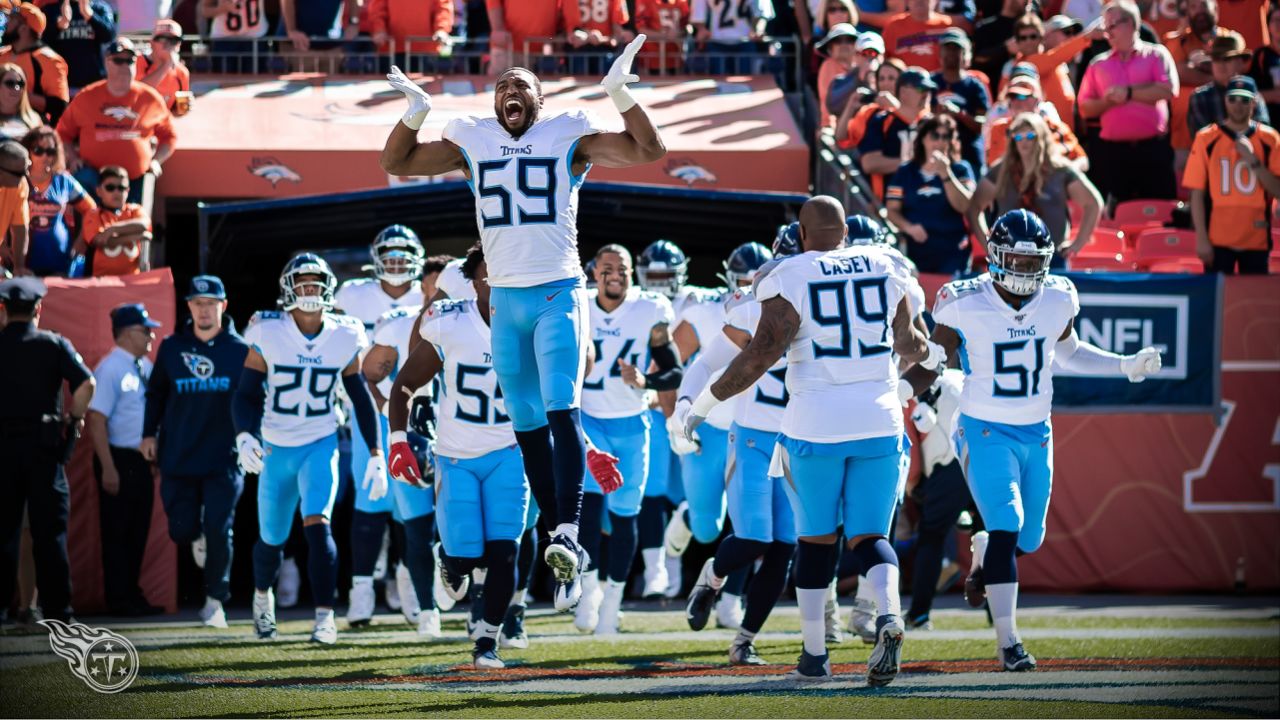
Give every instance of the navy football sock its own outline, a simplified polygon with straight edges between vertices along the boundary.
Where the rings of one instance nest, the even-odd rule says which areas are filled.
[[[593,570],[602,567],[601,556],[602,530],[604,499],[602,495],[593,493],[587,493],[582,496],[581,514],[578,543],[587,553],[589,557],[587,568]]]
[[[795,561],[795,583],[797,588],[826,590],[832,578],[834,566],[837,556],[837,544],[819,544],[799,541]]]
[[[749,574],[752,568],[750,563],[748,565],[730,573],[727,577],[721,589],[722,592],[738,596],[742,596],[746,587]]]
[[[882,564],[889,564],[898,567],[898,559],[889,540],[882,538],[868,538],[858,543],[853,550],[858,559],[864,574],[876,566]]]
[[[756,559],[762,556],[769,547],[768,543],[740,538],[731,534],[724,538],[717,549],[715,555],[713,570],[716,576],[725,578],[739,570],[744,570],[752,565]]]
[[[793,544],[775,541],[767,545],[762,562],[757,570],[747,594],[744,616],[741,629],[754,634],[759,632],[786,587],[787,578],[795,548]]]
[[[664,540],[664,533],[668,517],[668,502],[665,497],[656,496],[643,498],[638,519],[638,545],[641,550],[662,547]]]
[[[409,570],[416,595],[422,610],[434,609],[434,558],[432,552],[432,540],[434,533],[434,512],[403,522],[403,530],[405,551],[402,562]]]
[[[547,415],[552,441],[552,452],[555,474],[557,522],[561,524],[578,524],[580,515],[586,466],[585,456],[586,452],[580,418],[580,411],[576,408],[563,410],[548,411]]]
[[[351,571],[353,576],[369,576],[373,574],[377,559],[381,551],[385,529],[391,516],[389,512],[368,513],[357,509],[352,512],[350,536],[351,550]]]
[[[550,427],[545,426],[532,430],[514,432],[520,448],[526,476],[530,484],[532,495],[540,510],[539,524],[548,535],[553,535],[557,524],[556,484],[552,451]]]
[[[483,618],[485,622],[495,626],[502,625],[516,585],[516,566],[517,546],[515,541],[490,541],[485,544],[485,561],[487,565],[483,596]]]
[[[941,565],[944,544],[947,532],[955,532],[949,526],[946,531],[938,529],[920,529],[913,570],[912,601],[906,617],[913,619],[929,615],[936,592],[936,587],[942,570]]]
[[[337,549],[329,524],[324,522],[304,526],[304,531],[308,544],[308,567],[314,603],[317,607],[333,607],[336,595],[337,575]]]
[[[273,588],[277,580],[279,569],[283,560],[283,545],[268,545],[260,539],[255,544],[253,551],[254,584],[256,589],[263,591]]]
[[[625,583],[629,576],[636,551],[637,535],[637,516],[624,517],[610,511],[611,534],[609,540],[608,579],[618,582]]]
[[[516,591],[528,589],[538,549],[538,534],[536,530],[531,528],[524,532],[521,539],[517,559],[517,580]]]
[[[989,539],[982,563],[983,579],[987,586],[1000,584],[1017,582],[1016,553],[1018,533],[1010,531],[989,531]]]

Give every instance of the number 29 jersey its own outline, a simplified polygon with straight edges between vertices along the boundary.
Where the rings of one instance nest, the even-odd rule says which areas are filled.
[[[319,335],[308,339],[298,328],[290,313],[262,310],[254,315],[244,334],[246,341],[262,355],[267,365],[266,393],[262,426],[262,438],[269,444],[285,447],[304,446],[337,432],[338,420],[333,401],[341,387],[341,374],[367,343],[363,324],[354,317],[325,313]]]
[[[518,140],[512,137],[496,118],[465,117],[449,121],[442,136],[462,149],[470,175],[469,185],[475,197],[476,217],[489,274],[488,283],[495,287],[531,287],[581,276],[576,223],[579,190],[591,165],[580,175],[573,175],[572,162],[578,142],[584,136],[604,131],[597,117],[580,109],[537,120]]]
[[[901,435],[904,421],[896,390],[898,377],[890,330],[900,302],[919,291],[912,289],[918,284],[905,265],[876,247],[855,246],[824,253],[813,251],[785,259],[755,283],[755,293],[761,304],[780,296],[796,310],[801,322],[787,353],[786,387],[791,397],[783,414],[782,431],[789,438],[825,444]]]
[[[1039,292],[1017,310],[1000,298],[989,273],[969,280],[954,281],[940,288],[933,310],[934,321],[957,330],[961,340],[959,354],[965,378],[960,401],[960,412],[975,419],[1013,425],[1029,425],[1049,420],[1053,396],[1052,367],[1056,342],[1080,310],[1075,286],[1065,277],[1049,275]]]
[[[443,387],[437,412],[436,454],[447,458],[470,459],[514,445],[516,441],[511,421],[505,412],[505,406],[493,367],[490,327],[481,316],[474,300],[443,300],[432,304],[424,314],[420,326],[420,336],[433,345],[444,363],[441,372]]]

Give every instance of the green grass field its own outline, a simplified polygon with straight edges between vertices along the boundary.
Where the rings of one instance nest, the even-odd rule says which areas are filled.
[[[853,638],[831,648],[837,681],[817,685],[797,683],[786,676],[799,652],[799,620],[794,607],[780,607],[756,643],[770,667],[730,668],[727,664],[728,631],[689,632],[678,609],[627,605],[623,634],[610,640],[578,635],[566,616],[532,610],[528,625],[533,642],[528,650],[503,650],[507,671],[472,671],[460,612],[446,614],[445,640],[425,645],[397,616],[382,616],[368,629],[341,633],[337,647],[317,647],[306,642],[311,623],[300,619],[281,623],[282,639],[264,643],[252,638],[248,621],[235,622],[229,630],[202,629],[191,622],[112,626],[138,648],[140,675],[129,689],[110,696],[91,691],[50,648],[44,634],[7,635],[0,639],[0,705],[5,716],[58,717],[398,716],[533,717],[1274,717],[1280,714],[1280,615],[1273,607],[1233,610],[1201,606],[1161,604],[1145,607],[1083,609],[1047,606],[1024,612],[1018,621],[1027,647],[1041,662],[1037,673],[996,673],[993,635],[980,612],[949,610],[935,614],[936,631],[908,634],[903,674],[888,688],[869,689],[863,675],[869,648]]]

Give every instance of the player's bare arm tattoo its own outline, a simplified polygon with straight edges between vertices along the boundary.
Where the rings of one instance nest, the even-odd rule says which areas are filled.
[[[721,376],[712,386],[712,393],[719,399],[728,399],[747,389],[767,371],[787,350],[799,329],[800,319],[794,307],[781,297],[772,297],[762,303],[762,314],[757,330],[741,353],[734,358]]]

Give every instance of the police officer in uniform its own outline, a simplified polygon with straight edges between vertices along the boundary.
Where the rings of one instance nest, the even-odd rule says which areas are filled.
[[[17,577],[20,536],[24,506],[28,511],[38,586],[44,618],[70,620],[70,575],[66,539],[69,509],[69,488],[63,466],[80,431],[95,387],[94,378],[71,343],[58,334],[37,329],[41,300],[47,288],[36,278],[18,278],[0,283],[0,300],[7,316],[7,324],[0,332],[0,416],[0,458],[5,468],[0,477],[0,596],[5,606],[14,593]],[[69,415],[62,410],[63,381],[73,391]]]

